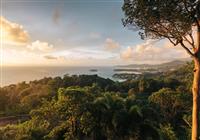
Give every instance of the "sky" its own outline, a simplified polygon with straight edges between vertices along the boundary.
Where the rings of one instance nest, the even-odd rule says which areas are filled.
[[[1,14],[0,18],[1,42],[1,65],[6,66],[108,66],[138,63],[136,64],[150,63],[152,64],[165,62],[177,59],[188,58],[188,54],[179,47],[174,47],[166,40],[159,41],[147,39],[142,41],[138,33],[138,31],[125,28],[122,23],[123,13],[121,8],[123,4],[123,0],[1,0],[1,4],[0,8]]]

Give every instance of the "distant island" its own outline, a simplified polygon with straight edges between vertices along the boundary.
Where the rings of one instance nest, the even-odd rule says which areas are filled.
[[[90,69],[90,72],[97,72],[99,70],[95,69]]]

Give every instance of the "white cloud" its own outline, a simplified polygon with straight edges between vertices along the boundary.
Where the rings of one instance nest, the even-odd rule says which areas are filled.
[[[168,47],[172,45],[171,44],[167,42],[160,42],[159,44],[155,44],[155,42],[150,40],[147,40],[147,41],[141,44],[134,46],[130,46],[121,52],[120,57],[124,60],[128,60],[134,62],[150,62],[150,61],[154,62],[158,62],[169,61],[175,59],[183,58],[187,58],[189,57],[185,51],[186,50],[181,49],[180,50],[178,46],[176,47]],[[178,49],[176,48],[178,47]]]
[[[115,51],[120,49],[120,44],[112,39],[111,38],[107,38],[105,41],[105,49],[109,51]]]
[[[9,21],[5,18],[2,15],[0,18],[0,22],[1,24],[0,29],[2,33],[1,35],[2,35],[1,37],[5,43],[10,44],[15,44],[17,45],[22,44],[26,44],[29,40],[29,36],[27,31],[25,30],[24,30],[23,26],[13,22]]]
[[[47,52],[53,50],[53,45],[49,44],[46,42],[42,42],[38,40],[36,41],[31,43],[31,45],[28,45],[27,48],[31,50],[38,50],[43,52]]]

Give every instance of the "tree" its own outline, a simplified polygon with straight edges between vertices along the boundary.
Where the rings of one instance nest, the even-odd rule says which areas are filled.
[[[152,103],[156,105],[160,111],[162,116],[162,119],[165,121],[170,121],[173,125],[177,125],[178,123],[177,118],[182,118],[183,116],[186,112],[190,112],[190,100],[187,99],[189,98],[188,94],[184,93],[180,93],[169,88],[163,88],[156,92],[155,92],[150,96],[149,96],[148,100]]]
[[[7,94],[8,94],[6,90],[3,90],[1,87],[0,89],[0,114],[2,110],[2,112],[4,112],[6,108],[6,103],[8,102],[9,98]]]
[[[193,94],[193,98],[192,121],[192,140],[197,140],[199,135],[198,130],[200,125],[198,121],[199,116],[200,96],[200,53],[200,0],[124,0],[124,4],[122,8],[124,12],[125,16],[123,20],[123,24],[131,29],[135,28],[140,30],[139,34],[140,34],[142,39],[146,38],[157,39],[161,39],[165,38],[169,40],[172,44],[176,46],[178,45],[185,49],[188,54],[192,57],[195,65],[194,71],[193,86],[192,90]],[[194,36],[195,33],[196,39]]]

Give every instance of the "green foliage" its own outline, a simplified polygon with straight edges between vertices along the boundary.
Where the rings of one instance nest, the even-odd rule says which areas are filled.
[[[7,103],[9,99],[7,91],[1,88],[0,89],[0,113],[3,113],[3,112],[6,108],[6,103]],[[1,115],[2,114],[0,114],[0,115]]]
[[[167,120],[168,121],[172,121],[172,123],[175,123],[175,121],[178,121],[174,119],[179,118],[178,116],[180,116],[186,112],[190,113],[188,112],[192,111],[190,109],[192,100],[186,100],[192,98],[186,93],[180,93],[171,89],[167,88],[162,88],[164,89],[161,89],[157,92],[153,93],[149,98],[149,100],[150,102],[155,104],[161,112],[163,116],[163,118]]]
[[[160,127],[163,139],[166,140],[178,140],[175,133],[174,133],[173,129],[170,124],[165,124],[167,125],[161,125]]]
[[[125,16],[123,20],[124,25],[129,27],[130,28],[136,28],[140,30],[139,34],[140,34],[142,38],[148,37],[151,38],[166,38],[170,40],[173,44],[181,43],[182,42],[184,37],[188,35],[191,35],[192,27],[194,23],[198,24],[197,23],[200,18],[199,13],[199,8],[200,4],[199,1],[193,0],[189,0],[185,1],[181,0],[159,0],[161,1],[155,0],[124,0],[124,4],[122,8],[124,12]]]
[[[37,81],[33,81],[28,84],[22,83],[1,88],[0,93],[2,106],[1,107],[4,116],[11,114],[14,115],[30,113],[31,118],[27,121],[2,127],[0,127],[0,139],[5,140],[34,140],[38,139],[45,140],[78,140],[82,139],[105,140],[122,140],[126,139],[143,140],[153,139],[174,140],[187,140],[191,134],[191,92],[186,85],[191,81],[192,77],[186,73],[192,69],[192,64],[186,64],[187,67],[181,68],[172,72],[163,74],[153,78],[149,77],[144,77],[137,80],[130,80],[122,82],[114,82],[108,79],[104,79],[97,76],[66,76],[63,78],[58,77],[54,78],[45,78]]]

